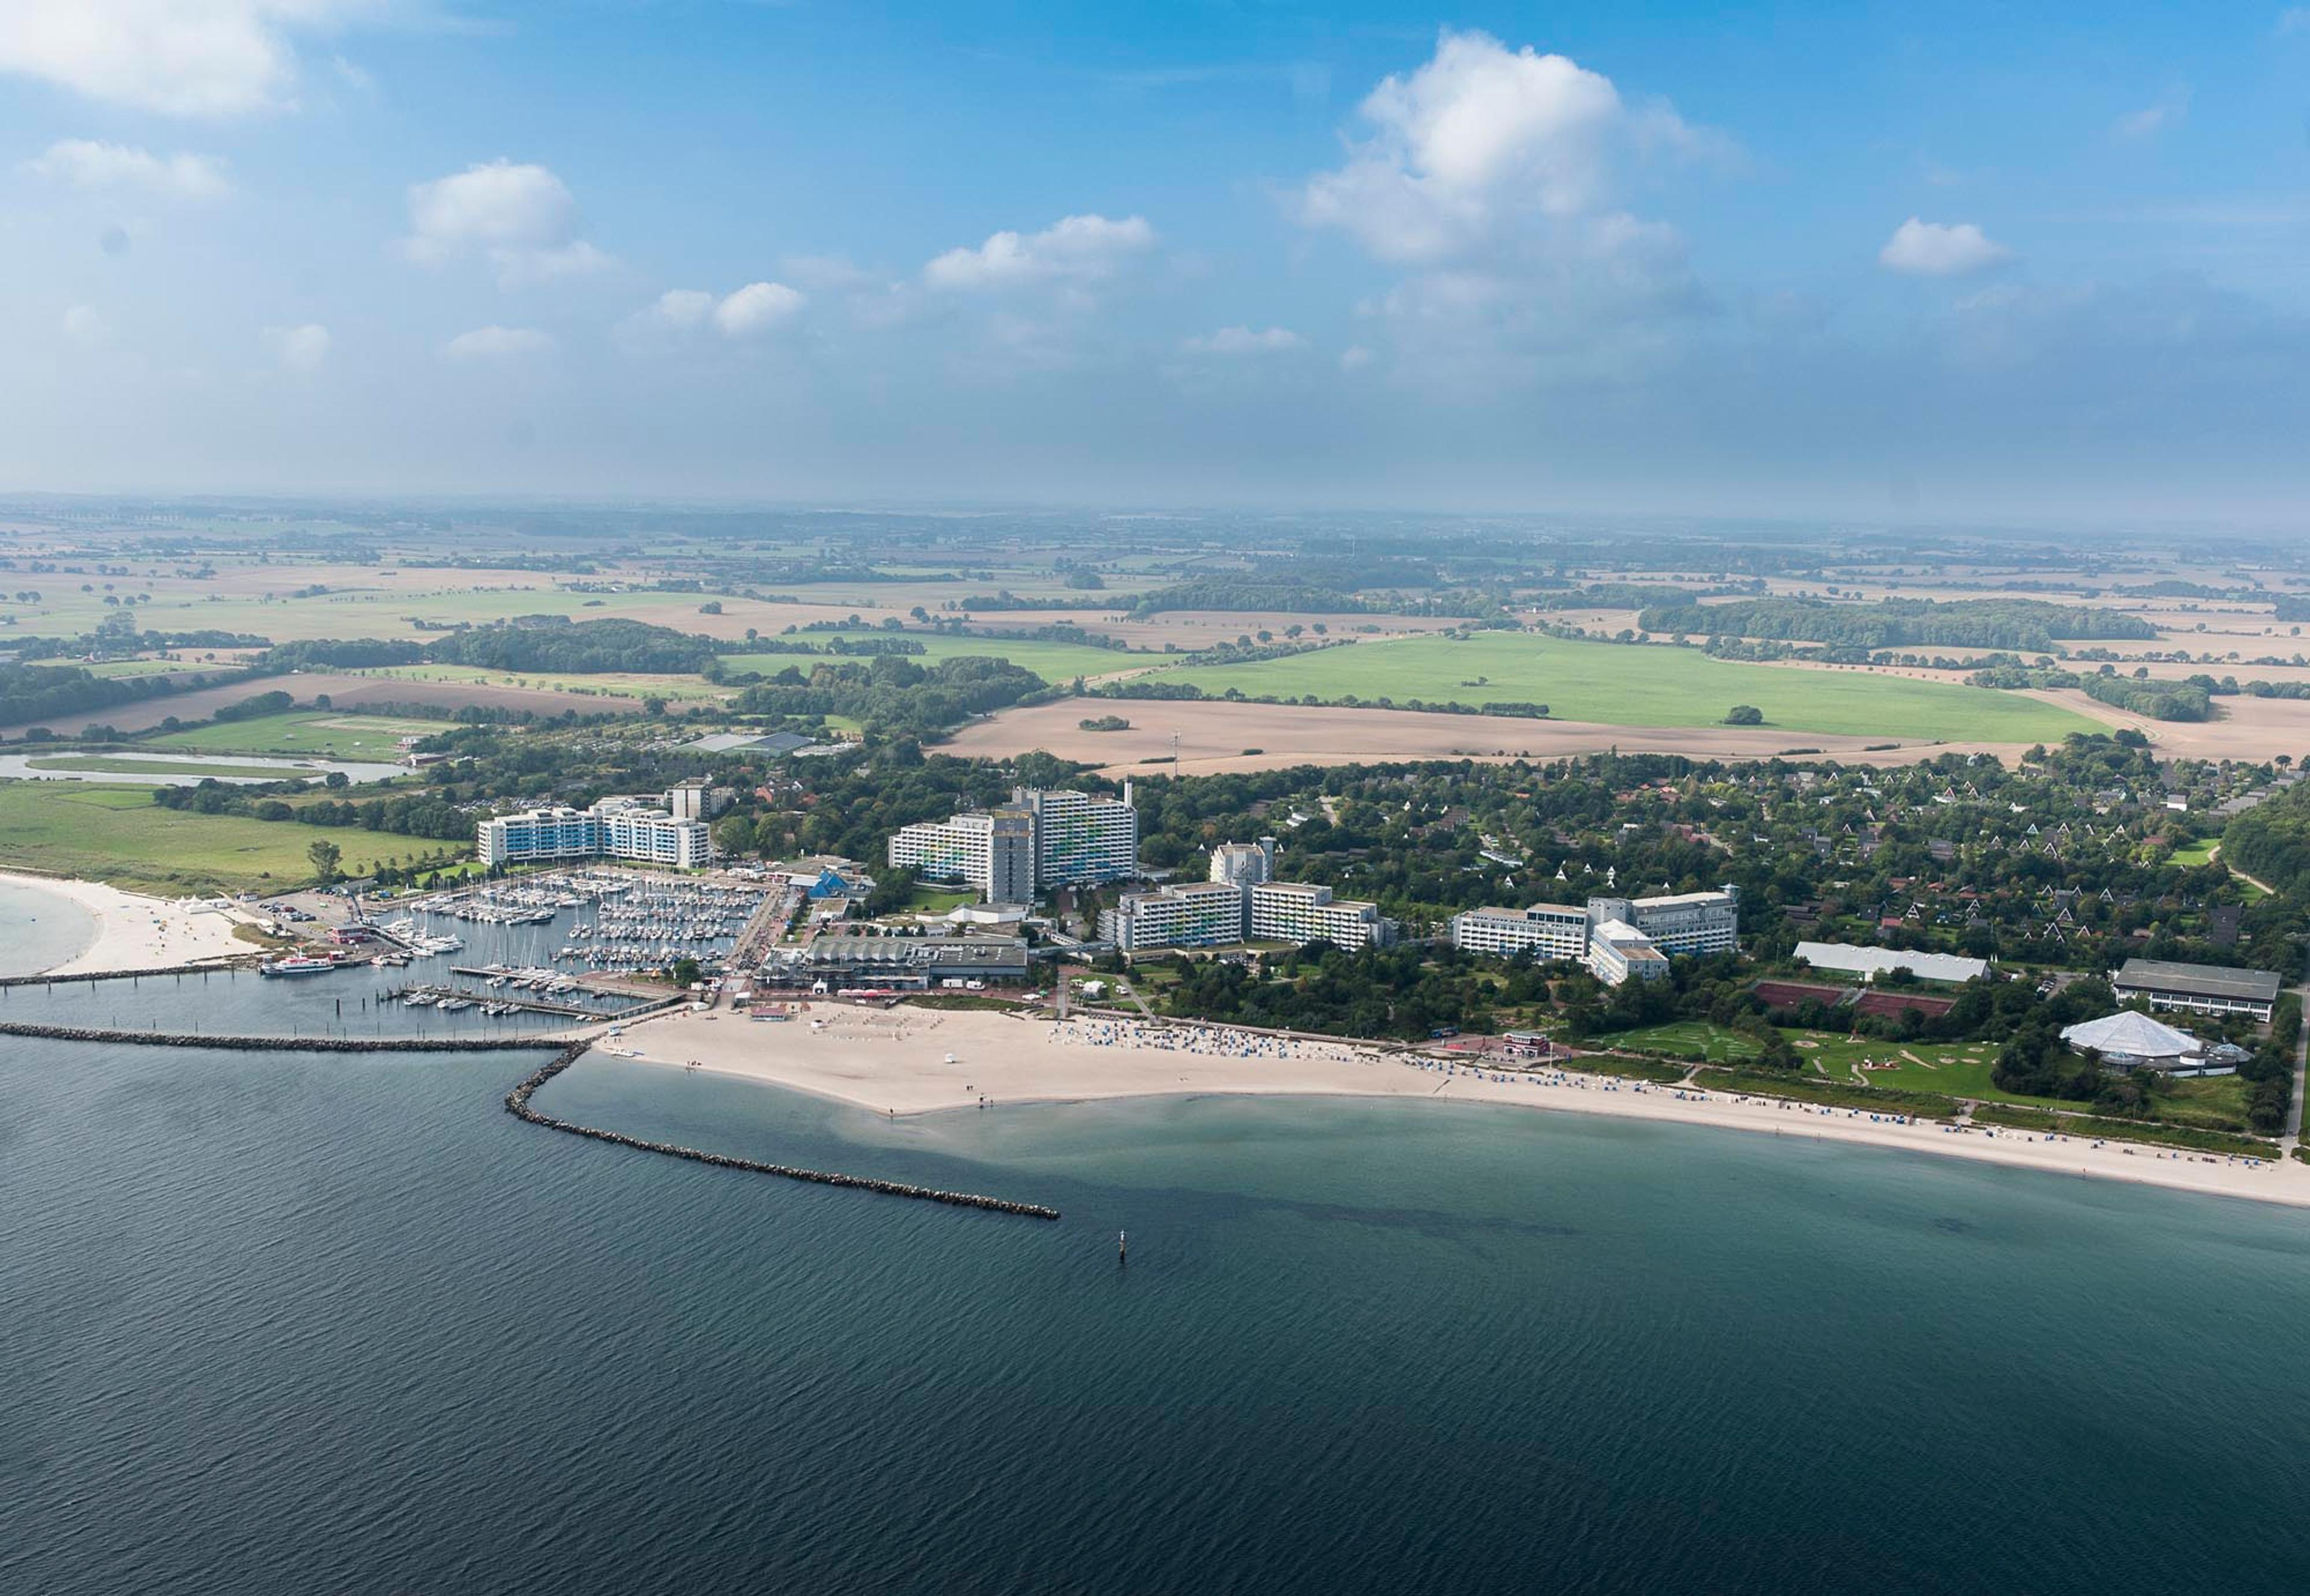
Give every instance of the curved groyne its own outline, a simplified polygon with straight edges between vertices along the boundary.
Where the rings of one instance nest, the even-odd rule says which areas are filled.
[[[590,1042],[581,1040],[569,1045],[516,1087],[505,1098],[506,1110],[527,1123],[580,1137],[714,1167],[775,1175],[783,1178],[1047,1220],[1058,1220],[1063,1215],[1055,1209],[975,1193],[947,1191],[875,1178],[797,1167],[699,1149],[587,1126],[538,1112],[529,1105],[534,1093],[570,1066],[590,1047]]]

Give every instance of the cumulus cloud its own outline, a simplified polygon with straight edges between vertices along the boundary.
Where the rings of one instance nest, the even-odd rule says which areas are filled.
[[[733,338],[749,337],[766,332],[793,317],[803,306],[804,296],[783,283],[756,281],[733,292],[714,308],[713,319],[717,330]]]
[[[318,324],[304,324],[300,325],[267,327],[263,334],[264,343],[282,369],[306,373],[318,369],[326,360],[333,342],[326,327]]]
[[[1722,136],[1687,125],[1665,104],[1632,109],[1609,79],[1562,56],[1508,48],[1488,34],[1446,30],[1432,58],[1407,77],[1387,76],[1363,101],[1359,110],[1373,135],[1352,147],[1345,165],[1311,179],[1298,198],[1298,214],[1308,225],[1343,229],[1382,260],[1429,264],[1478,252],[1530,217],[1575,218],[1605,207],[1622,164],[1648,153],[1724,152]]]
[[[2011,259],[2012,251],[1989,239],[1977,225],[1970,222],[1949,224],[1928,222],[1913,216],[1899,226],[1880,252],[1880,263],[1889,270],[1910,275],[1949,276],[1971,273]]]
[[[1080,287],[1106,282],[1153,248],[1157,235],[1143,217],[1134,215],[1116,221],[1096,213],[1067,217],[1032,236],[1008,230],[994,233],[977,248],[960,247],[942,253],[926,265],[922,276],[933,289],[980,292],[1044,284]]]
[[[1258,332],[1243,325],[1224,327],[1211,334],[1186,338],[1183,346],[1188,352],[1220,356],[1255,356],[1293,352],[1306,348],[1306,340],[1295,332],[1275,325]]]
[[[614,334],[620,342],[637,351],[662,349],[711,332],[734,341],[759,336],[795,318],[808,297],[785,283],[765,281],[750,283],[725,296],[690,288],[669,290],[621,324]]]
[[[553,339],[539,330],[490,325],[464,333],[447,341],[442,347],[443,355],[454,360],[482,360],[517,358],[550,352],[556,347]]]
[[[292,106],[299,68],[293,33],[327,28],[385,8],[386,0],[0,0],[0,70],[36,77],[98,100],[172,116],[226,117]]]
[[[40,155],[24,163],[24,169],[32,175],[88,191],[135,190],[181,199],[205,199],[223,195],[230,190],[221,163],[212,157],[185,152],[161,157],[141,147],[93,140],[68,139],[54,143]]]
[[[1659,360],[1675,343],[1671,332],[1712,308],[1676,228],[1630,214],[1620,198],[1628,174],[1662,158],[1723,164],[1735,153],[1724,136],[1686,123],[1665,103],[1633,104],[1610,79],[1562,56],[1510,48],[1486,33],[1443,31],[1431,58],[1410,73],[1385,77],[1358,108],[1368,135],[1350,143],[1344,164],[1310,178],[1292,198],[1302,224],[1347,234],[1375,259],[1405,268],[1408,275],[1362,308],[1396,339],[1394,370],[1437,386],[1625,377]]]
[[[402,245],[407,259],[433,266],[477,254],[489,261],[502,284],[511,285],[594,272],[612,264],[609,257],[580,237],[581,219],[573,195],[560,178],[544,166],[498,159],[439,179],[412,186],[407,194],[412,230]]]
[[[2168,90],[2149,106],[2120,117],[2112,126],[2110,136],[2121,143],[2148,143],[2185,121],[2192,100],[2191,91],[2185,86]]]

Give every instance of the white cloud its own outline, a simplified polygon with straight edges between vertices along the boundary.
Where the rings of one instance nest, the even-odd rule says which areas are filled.
[[[465,332],[446,342],[440,352],[453,360],[489,360],[521,357],[551,352],[556,346],[550,335],[537,330],[491,325]]]
[[[299,68],[292,33],[328,28],[385,7],[388,0],[0,0],[0,70],[37,77],[99,100],[170,115],[221,117],[291,106]]]
[[[1988,239],[1976,223],[1928,223],[1914,216],[1899,226],[1880,252],[1880,263],[1888,269],[1906,274],[1935,276],[1957,275],[1972,273],[2011,259],[2013,251]]]
[[[574,197],[560,178],[544,166],[501,158],[433,181],[413,185],[407,193],[412,231],[402,246],[406,257],[421,265],[439,265],[478,253],[490,261],[501,283],[508,286],[597,271],[611,264],[611,258],[579,237],[580,217]]]
[[[734,338],[756,335],[789,319],[801,308],[804,297],[796,291],[780,282],[757,282],[739,289],[722,300],[713,310],[714,324],[726,336]]]
[[[1371,365],[1375,358],[1373,351],[1366,346],[1359,344],[1350,346],[1342,352],[1339,360],[1340,369],[1345,372],[1352,372],[1363,369]]]
[[[717,302],[714,294],[701,291],[671,290],[662,293],[638,318],[673,330],[691,330],[703,325],[713,314]]]
[[[65,310],[60,321],[60,333],[67,342],[85,347],[100,343],[109,337],[110,328],[104,317],[93,308],[86,305],[74,305]]]
[[[1510,49],[1487,34],[1446,30],[1440,35],[1434,56],[1407,77],[1388,76],[1366,99],[1359,108],[1374,136],[1352,147],[1344,166],[1313,178],[1298,198],[1298,215],[1307,225],[1342,228],[1383,260],[1425,264],[1465,257],[1530,218],[1574,218],[1606,209],[1620,166],[1633,157],[1662,150],[1697,153],[1727,150],[1722,136],[1687,125],[1665,104],[1631,109],[1611,80],[1560,55]]]
[[[1297,351],[1306,347],[1306,341],[1298,334],[1276,325],[1257,332],[1245,325],[1224,327],[1211,334],[1188,338],[1183,345],[1188,352],[1223,356],[1255,356]]]
[[[333,341],[326,327],[317,323],[265,328],[262,337],[266,347],[282,369],[302,372],[316,370],[326,360]]]
[[[2122,143],[2147,143],[2185,121],[2193,96],[2188,87],[2177,87],[2167,91],[2150,105],[2121,117],[2113,125],[2110,136]]]
[[[1129,261],[1151,251],[1157,240],[1153,228],[1140,215],[1115,221],[1095,213],[1067,217],[1032,236],[1007,230],[992,235],[977,248],[957,247],[927,263],[922,274],[928,284],[936,289],[982,291],[1049,283],[1080,287],[1112,279]]]
[[[185,199],[205,199],[230,192],[222,164],[214,158],[185,152],[161,157],[140,147],[93,140],[68,139],[54,143],[41,155],[24,163],[27,172],[85,190],[134,189]]]

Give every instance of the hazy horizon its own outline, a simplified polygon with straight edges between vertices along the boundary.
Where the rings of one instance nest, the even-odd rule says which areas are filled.
[[[14,359],[0,406],[0,491],[755,503],[1361,507],[1438,514],[1646,515],[2298,527],[2310,477],[2310,337],[2298,263],[2310,235],[2310,152],[2298,89],[2310,61],[2310,9],[2266,4],[2161,11],[1945,9],[1928,19],[1797,12],[1352,5],[1316,12],[1122,13],[1044,4],[972,18],[906,2],[861,11],[698,0],[575,6],[472,0],[19,0],[0,7],[0,315]]]

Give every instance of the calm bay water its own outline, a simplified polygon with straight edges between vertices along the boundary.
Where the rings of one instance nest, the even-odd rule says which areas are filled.
[[[540,1097],[551,1113],[696,1144],[1057,1204],[1055,1226],[734,1175],[549,1134],[499,1108],[529,1055],[262,1056],[32,1043],[0,1048],[0,1589],[29,1592],[1359,1591],[2298,1591],[2306,1537],[2310,1215],[1734,1133],[1419,1105],[1203,1101],[1001,1110],[894,1123],[766,1089],[590,1057]]]

